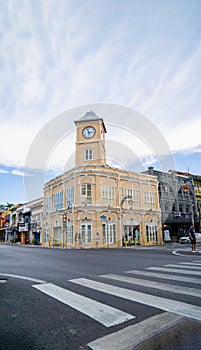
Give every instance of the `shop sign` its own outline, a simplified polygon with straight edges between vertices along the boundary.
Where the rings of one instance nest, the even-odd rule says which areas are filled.
[[[123,223],[123,225],[139,225],[139,222],[135,220],[124,220]]]
[[[171,241],[170,234],[169,230],[164,230],[164,241]]]

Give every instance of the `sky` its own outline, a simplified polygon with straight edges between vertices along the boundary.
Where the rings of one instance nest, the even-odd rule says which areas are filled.
[[[42,196],[42,188],[44,182],[73,166],[75,143],[75,126],[74,121],[80,119],[87,111],[92,110],[104,120],[107,130],[106,139],[108,162],[111,166],[122,167],[135,171],[144,171],[149,165],[161,170],[168,171],[169,166],[181,171],[201,175],[201,58],[201,0],[195,0],[20,0],[0,0],[0,157],[0,203],[23,203],[35,196]]]

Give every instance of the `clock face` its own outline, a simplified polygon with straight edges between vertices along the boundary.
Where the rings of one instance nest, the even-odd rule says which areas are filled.
[[[95,130],[92,126],[89,126],[85,127],[82,131],[82,133],[83,137],[88,138],[92,138],[95,134],[96,131]]]

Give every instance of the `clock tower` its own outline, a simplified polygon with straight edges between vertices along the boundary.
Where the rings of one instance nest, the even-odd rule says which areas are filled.
[[[75,122],[76,128],[77,128],[76,133],[76,150],[75,165],[78,166],[82,165],[83,166],[92,164],[97,165],[106,165],[106,156],[105,141],[105,137],[106,129],[102,118],[99,117],[92,111],[86,113],[83,117]]]

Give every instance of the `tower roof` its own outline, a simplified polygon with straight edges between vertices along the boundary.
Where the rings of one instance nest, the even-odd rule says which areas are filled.
[[[94,120],[103,119],[101,118],[98,116],[97,116],[95,112],[91,110],[92,111],[87,112],[80,120],[80,121],[83,120],[83,121],[86,120]]]
[[[102,122],[104,129],[105,133],[107,132],[103,121],[103,118],[102,118],[98,116],[97,116],[95,112],[91,110],[92,111],[88,111],[84,116],[79,119],[80,120],[75,121],[76,126],[77,124],[78,123],[90,121],[98,121],[98,120],[102,121]]]

